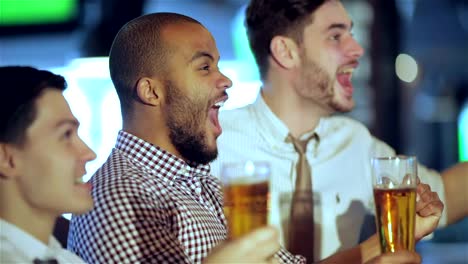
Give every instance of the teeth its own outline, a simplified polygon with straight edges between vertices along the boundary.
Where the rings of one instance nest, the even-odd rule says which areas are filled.
[[[219,101],[221,102],[217,102],[215,105],[215,106],[220,107],[222,107],[224,105],[225,101]]]
[[[85,183],[82,177],[78,178],[75,179],[75,184],[81,184]]]
[[[349,69],[342,70],[340,73],[342,74],[353,73],[354,69],[352,68],[347,68]]]

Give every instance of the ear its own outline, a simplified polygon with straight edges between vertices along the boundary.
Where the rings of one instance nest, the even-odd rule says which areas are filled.
[[[157,80],[145,77],[143,77],[138,80],[136,84],[136,94],[138,98],[139,101],[146,105],[152,106],[156,106],[160,104],[161,99],[162,85]]]
[[[297,44],[290,38],[283,36],[275,36],[272,40],[270,44],[270,49],[273,59],[282,67],[288,69],[292,68],[299,65],[300,63],[299,50]]]
[[[0,143],[0,178],[9,179],[13,178],[15,175],[16,168],[13,157],[14,155],[14,147],[10,144],[4,143]]]

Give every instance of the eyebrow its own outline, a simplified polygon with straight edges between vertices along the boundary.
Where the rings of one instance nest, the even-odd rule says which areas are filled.
[[[351,22],[350,26],[346,25],[348,24],[342,23],[334,23],[332,24],[328,27],[327,27],[326,31],[329,31],[334,29],[351,30],[353,28],[354,24],[352,21]]]
[[[65,125],[71,125],[75,127],[79,127],[80,124],[78,120],[74,119],[65,119],[61,120],[57,123],[55,127],[57,128]]]
[[[215,58],[210,53],[203,51],[199,51],[195,53],[191,58],[189,62],[191,63],[192,62],[200,58],[204,57],[208,57],[210,60],[215,61]],[[219,60],[219,57],[218,58]]]

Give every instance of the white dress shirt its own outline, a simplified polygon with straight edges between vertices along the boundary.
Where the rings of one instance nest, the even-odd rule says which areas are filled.
[[[347,117],[335,116],[321,119],[315,131],[320,139],[309,142],[306,155],[311,166],[314,195],[315,249],[315,259],[324,259],[337,251],[353,247],[376,231],[372,216],[374,212],[370,160],[374,156],[384,156],[395,155],[395,151],[385,143],[373,137],[364,125]],[[222,171],[222,164],[226,162],[235,162],[243,160],[265,160],[270,162],[271,168],[270,195],[271,200],[269,222],[280,230],[283,244],[286,240],[291,195],[294,187],[296,172],[295,168],[298,156],[292,144],[285,141],[289,131],[285,124],[271,111],[259,95],[254,104],[242,108],[220,112],[220,122],[224,132],[218,139],[219,158],[212,163],[212,174],[220,178]],[[430,184],[433,191],[437,191],[441,200],[445,201],[443,183],[439,173],[419,165],[418,172],[421,181]],[[446,217],[445,211],[439,225],[445,225]],[[301,139],[309,136],[304,134]]]
[[[50,237],[48,246],[29,234],[12,224],[0,218],[0,263],[4,264],[15,263],[33,263],[33,260],[37,258],[42,260],[51,259],[56,259],[61,264],[69,263],[78,264],[86,263],[84,261],[74,254],[62,248],[58,241],[52,236]]]

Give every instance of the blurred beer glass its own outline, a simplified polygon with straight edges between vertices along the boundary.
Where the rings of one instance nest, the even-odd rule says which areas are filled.
[[[417,161],[416,157],[408,156],[393,156],[391,157],[381,157],[373,158],[371,162],[373,178],[373,188],[375,207],[377,231],[379,235],[382,252],[393,252],[403,249],[414,251],[415,247],[414,231],[415,225],[415,219],[417,167]]]
[[[223,164],[221,178],[223,184],[224,194],[224,210],[228,223],[229,239],[233,239],[243,235],[259,227],[267,225],[268,218],[269,198],[269,189],[270,167],[269,163],[257,161],[248,161],[244,162]]]

